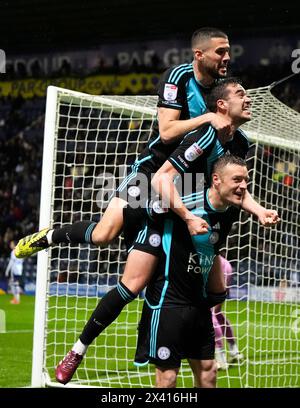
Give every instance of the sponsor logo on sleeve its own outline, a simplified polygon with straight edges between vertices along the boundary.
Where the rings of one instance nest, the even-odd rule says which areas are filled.
[[[178,161],[179,161],[187,168],[189,168],[189,166],[187,162],[179,155],[180,156],[177,156]]]
[[[175,85],[166,83],[164,89],[164,99],[167,101],[175,101],[177,96],[178,91],[178,87]]]
[[[187,149],[184,154],[185,159],[190,162],[195,160],[200,156],[203,154],[203,150],[195,143]]]

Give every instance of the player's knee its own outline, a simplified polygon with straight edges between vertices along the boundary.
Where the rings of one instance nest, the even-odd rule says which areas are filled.
[[[204,378],[207,388],[213,388],[216,386],[217,372],[217,365],[215,361],[216,360],[212,360],[208,370],[206,371],[204,371],[204,376],[207,378]]]
[[[201,382],[200,388],[213,388],[216,386],[217,370],[217,366],[215,360],[205,360],[207,361],[202,361]]]
[[[207,295],[206,301],[208,305],[210,308],[222,303],[226,300],[227,296],[227,292],[226,290],[223,292],[218,293],[212,292],[208,292]]]
[[[92,240],[93,244],[97,246],[110,244],[109,243],[115,238],[115,230],[114,232],[113,224],[105,228],[100,227],[100,223],[98,223],[94,230],[92,234]]]
[[[146,286],[147,284],[147,280],[145,276],[141,275],[138,277],[132,277],[127,275],[124,279],[122,277],[122,283],[133,293],[137,296]]]
[[[176,384],[178,371],[177,369],[167,369],[165,370],[161,370],[159,374],[156,377],[156,388],[176,388]]]
[[[121,205],[112,204],[108,207],[100,221],[96,226],[93,231],[92,236],[92,243],[98,246],[102,245],[106,245],[112,242],[120,233],[123,227],[123,208],[126,202],[123,203],[123,200],[121,200]]]

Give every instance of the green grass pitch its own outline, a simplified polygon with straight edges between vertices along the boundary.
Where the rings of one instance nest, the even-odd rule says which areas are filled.
[[[226,306],[227,314],[235,328],[241,350],[248,344],[246,359],[242,364],[230,367],[228,376],[226,372],[218,372],[218,387],[300,387],[300,359],[299,354],[300,324],[297,319],[300,307],[293,304],[251,302],[247,310],[245,302],[229,301]],[[138,320],[136,309],[142,305],[142,301],[135,301],[128,306],[116,322],[106,330],[105,335],[101,335],[90,348],[86,357],[74,377],[74,382],[89,383],[95,386],[100,385],[106,387],[153,387],[154,371],[152,366],[137,369],[133,364],[137,324]],[[22,296],[21,305],[10,305],[11,296],[3,295],[0,298],[0,309],[5,312],[6,322],[6,333],[0,333],[0,388],[11,387],[30,387],[32,353],[34,302],[34,296]],[[58,361],[69,349],[78,336],[86,319],[86,309],[92,310],[97,302],[95,298],[61,297],[50,297],[48,317],[49,321],[46,362],[50,378],[54,382],[54,368]],[[178,386],[192,387],[192,379],[185,377],[189,372],[188,365],[184,362],[181,370],[185,375],[184,381],[180,376]],[[129,317],[130,324],[125,324],[125,319]],[[54,330],[54,320],[58,321]],[[234,313],[238,307],[239,313]]]

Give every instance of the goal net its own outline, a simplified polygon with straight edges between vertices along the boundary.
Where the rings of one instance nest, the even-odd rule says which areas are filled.
[[[253,119],[244,128],[252,143],[249,161],[252,193],[260,203],[278,210],[282,221],[275,229],[263,229],[253,217],[242,214],[240,221],[234,225],[226,247],[226,257],[232,264],[234,273],[230,289],[230,297],[223,306],[223,311],[231,322],[239,349],[245,359],[218,373],[218,387],[299,387],[300,352],[299,347],[300,326],[299,283],[300,259],[299,254],[299,181],[300,115],[277,100],[267,87],[248,91],[253,100]],[[112,190],[124,176],[125,172],[146,145],[156,113],[156,96],[93,96],[49,86],[47,96],[40,217],[40,227],[58,227],[81,220],[99,220],[108,203],[108,198]],[[37,278],[32,382],[32,386],[60,386],[55,380],[54,373],[55,367],[71,348],[101,297],[117,283],[123,271],[126,255],[122,237],[118,237],[110,246],[102,248],[86,245],[71,246],[61,245],[39,253]],[[154,383],[154,367],[137,367],[133,365],[138,325],[143,298],[142,294],[139,299],[128,304],[117,320],[102,333],[89,348],[85,357],[68,387],[151,387]],[[178,387],[193,387],[192,376],[187,363],[183,361],[178,382]]]

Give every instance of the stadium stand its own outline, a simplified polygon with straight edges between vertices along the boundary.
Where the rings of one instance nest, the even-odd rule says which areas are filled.
[[[0,172],[1,176],[0,193],[1,206],[0,211],[0,280],[2,279],[9,255],[9,242],[13,239],[17,239],[35,231],[38,225],[43,139],[44,114],[45,110],[45,98],[34,97],[30,99],[24,99],[20,96],[15,99],[9,96],[0,98]],[[283,77],[288,70],[287,63],[282,65],[252,66],[242,72],[232,72],[241,78],[246,88],[254,88],[271,83]],[[300,111],[300,82],[292,79],[275,87],[273,93],[283,102],[297,111]],[[36,258],[25,260],[24,268],[25,272],[25,280],[30,283],[35,281],[36,265]],[[12,80],[29,78],[25,68],[21,63],[16,72],[9,66],[6,79]],[[153,58],[153,65],[148,67],[138,66],[131,66],[131,72],[139,72],[143,71],[159,73],[163,70],[157,58]],[[73,76],[77,74],[73,67],[66,63],[54,76],[68,75]],[[109,72],[106,68],[100,66],[97,73],[105,74],[118,72],[118,67],[112,67]],[[33,71],[35,78],[46,76],[36,65]],[[145,93],[156,93],[154,84],[151,90],[147,89]],[[85,71],[85,77],[96,72]],[[273,273],[277,276],[281,274],[275,268]],[[264,281],[264,276],[261,276],[261,285]],[[128,88],[123,94],[129,94]]]

